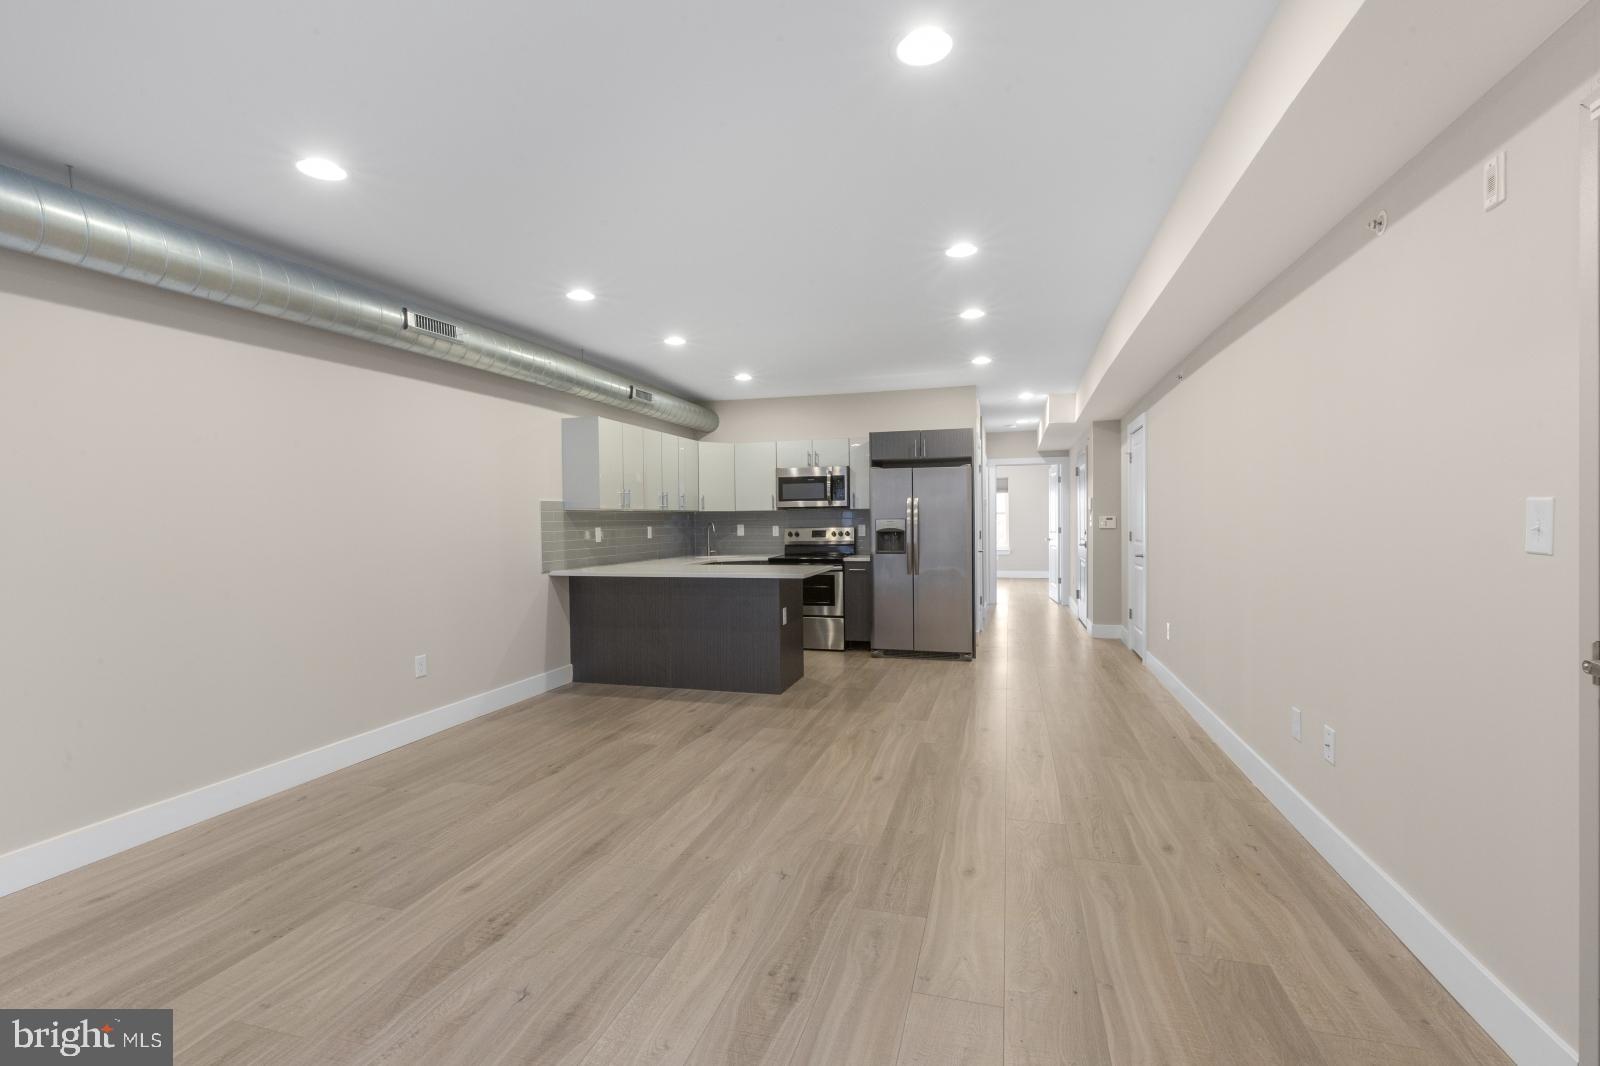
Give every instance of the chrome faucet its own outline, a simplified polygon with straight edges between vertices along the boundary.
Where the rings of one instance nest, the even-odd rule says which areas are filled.
[[[713,536],[716,531],[716,523],[713,521],[708,523],[707,538],[707,558],[716,554],[713,541]]]

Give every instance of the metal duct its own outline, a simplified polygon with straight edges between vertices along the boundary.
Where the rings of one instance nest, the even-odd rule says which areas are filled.
[[[719,417],[706,407],[658,390],[636,389],[632,382],[521,338],[446,315],[417,310],[419,304],[264,253],[0,166],[0,246],[269,316],[281,318],[532,383],[697,431],[715,430]]]

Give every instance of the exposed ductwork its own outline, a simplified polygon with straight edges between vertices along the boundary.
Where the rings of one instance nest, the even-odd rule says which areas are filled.
[[[269,316],[292,321],[521,380],[698,431],[715,430],[719,417],[706,407],[668,393],[637,387],[626,379],[524,339],[449,316],[417,310],[418,302],[394,296],[101,199],[0,166],[0,246]]]

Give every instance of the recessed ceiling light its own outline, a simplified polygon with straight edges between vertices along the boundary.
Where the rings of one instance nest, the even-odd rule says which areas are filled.
[[[686,340],[683,336],[674,334],[664,338],[663,343],[672,347],[680,347],[686,345]]]
[[[949,54],[953,46],[953,38],[941,28],[933,26],[924,26],[913,30],[900,40],[896,48],[896,55],[903,64],[914,66],[927,66],[938,62]]]
[[[566,297],[570,300],[583,303],[590,302],[595,299],[595,294],[587,289],[579,288],[575,288],[566,292]]]
[[[1028,401],[1034,399],[1034,394],[1030,391],[1024,391],[1019,394],[1019,400]]]
[[[308,157],[298,161],[295,165],[302,174],[315,179],[325,181],[341,181],[347,179],[347,173],[344,168],[330,160],[320,157]]]
[[[981,354],[971,358],[971,363],[976,366],[987,366],[992,362],[992,358],[987,355]]]
[[[752,375],[747,372],[739,372],[734,375],[735,380],[742,383],[752,381]]]
[[[972,321],[984,318],[987,314],[982,308],[972,307],[963,310],[959,313],[959,317],[964,320]]]
[[[978,250],[975,244],[967,241],[958,241],[947,248],[944,254],[951,258],[965,258],[975,254]]]

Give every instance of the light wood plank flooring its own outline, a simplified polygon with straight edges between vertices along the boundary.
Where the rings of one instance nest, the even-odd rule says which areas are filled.
[[[1509,1061],[1118,643],[1090,640],[1075,620],[1045,600],[1043,582],[1007,581],[977,662],[966,664],[807,652],[806,678],[782,697],[572,686],[0,900],[0,1004],[176,1008],[177,1061],[188,1064],[653,1064],[1125,1066],[1471,1066]]]

